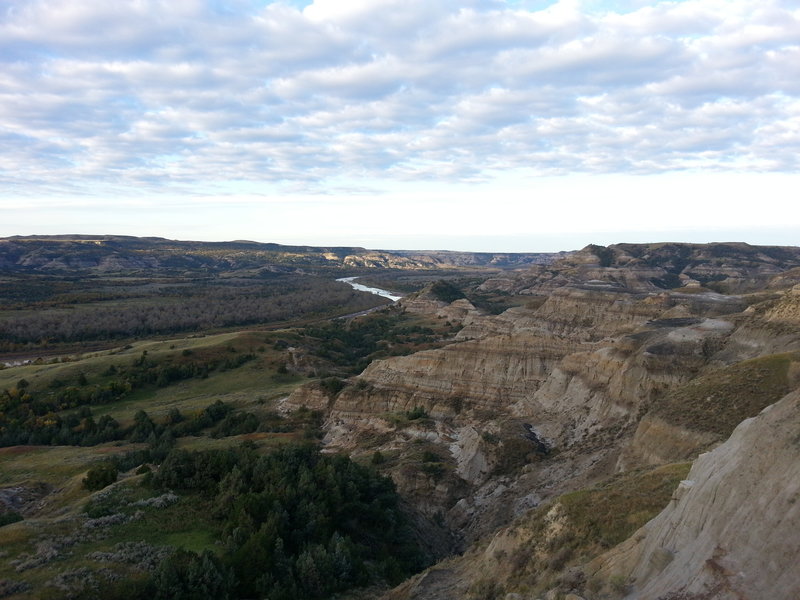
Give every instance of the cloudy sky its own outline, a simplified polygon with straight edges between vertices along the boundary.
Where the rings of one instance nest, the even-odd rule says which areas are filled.
[[[753,243],[800,245],[800,7],[796,0],[695,0],[660,2],[633,0],[279,0],[3,0],[0,4],[0,234],[109,233],[206,240],[247,239],[288,243],[359,245],[375,248],[434,248],[525,251],[572,249],[591,242],[744,240]]]

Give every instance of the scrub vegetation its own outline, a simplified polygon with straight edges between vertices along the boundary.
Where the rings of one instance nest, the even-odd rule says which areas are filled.
[[[137,343],[129,348],[100,352],[65,362],[35,364],[1,370],[0,433],[3,474],[0,485],[25,501],[23,513],[4,511],[0,527],[5,562],[0,567],[0,589],[28,598],[195,598],[201,589],[204,598],[322,598],[358,586],[393,583],[427,564],[408,528],[391,481],[344,457],[320,455],[317,447],[322,415],[303,408],[285,415],[275,411],[275,399],[308,378],[286,370],[287,340],[297,344],[308,337],[291,331],[241,333]],[[53,509],[32,509],[39,492]]]

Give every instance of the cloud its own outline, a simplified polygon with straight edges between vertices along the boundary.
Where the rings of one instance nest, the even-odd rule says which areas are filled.
[[[0,196],[37,195],[47,191],[100,194],[109,190],[195,193],[233,181],[318,191],[337,179],[380,181],[387,190],[397,181],[483,181],[520,168],[533,175],[589,173],[640,174],[690,170],[797,171],[800,135],[800,12],[789,2],[777,0],[688,0],[681,2],[541,2],[386,0],[317,0],[303,7],[284,2],[123,0],[102,4],[87,0],[9,0],[0,15]]]

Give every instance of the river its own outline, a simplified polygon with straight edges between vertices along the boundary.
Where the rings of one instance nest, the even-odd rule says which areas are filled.
[[[367,286],[359,283],[355,283],[355,279],[359,277],[346,277],[337,279],[337,280],[351,285],[354,289],[367,292],[390,299],[394,303],[402,297],[389,291],[378,288]]]

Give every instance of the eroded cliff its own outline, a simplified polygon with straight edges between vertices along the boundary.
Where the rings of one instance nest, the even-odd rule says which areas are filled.
[[[676,600],[763,598],[787,599],[800,597],[800,578],[791,565],[800,550],[800,447],[800,393],[794,392],[754,417],[743,421],[725,443],[696,460],[686,480],[680,484],[668,506],[654,519],[623,544],[593,561],[588,568],[589,575],[602,578],[624,578],[628,598]]]
[[[286,402],[287,407],[312,406],[327,410],[325,445],[371,460],[394,478],[402,494],[435,526],[455,535],[453,549],[461,549],[506,525],[504,536],[525,539],[510,522],[566,493],[596,485],[614,475],[691,459],[724,441],[737,424],[762,410],[799,384],[800,303],[789,272],[798,253],[755,249],[736,244],[715,247],[625,246],[593,247],[551,264],[486,282],[481,287],[532,299],[497,315],[484,314],[463,298],[449,304],[427,294],[413,295],[402,301],[409,310],[464,325],[450,344],[442,348],[374,362],[335,396],[321,396],[312,386],[298,389]],[[455,558],[446,568],[432,571],[398,597],[432,598],[465,597],[440,595],[467,568]],[[536,560],[563,564],[549,570],[554,582],[579,566],[576,556],[558,561],[556,541]],[[593,594],[577,576],[573,582],[552,589]],[[497,568],[479,561],[481,568]]]

